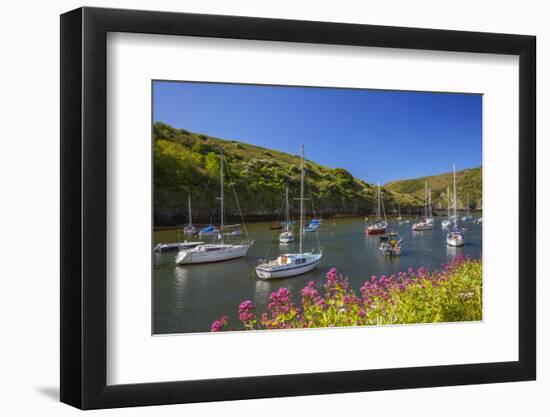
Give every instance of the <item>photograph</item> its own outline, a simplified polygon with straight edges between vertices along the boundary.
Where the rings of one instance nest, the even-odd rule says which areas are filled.
[[[153,80],[152,99],[153,183],[153,334],[171,334],[234,331],[306,329],[351,326],[372,326],[483,321],[482,224],[482,94],[219,83]]]

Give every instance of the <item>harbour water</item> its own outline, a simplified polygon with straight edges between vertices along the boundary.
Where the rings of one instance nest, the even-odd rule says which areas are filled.
[[[255,276],[254,269],[260,259],[275,259],[279,254],[297,252],[298,241],[286,245],[278,244],[279,230],[273,232],[269,227],[273,222],[247,224],[249,236],[255,241],[246,258],[217,263],[182,266],[176,266],[174,260],[176,252],[155,253],[153,272],[153,333],[160,334],[208,332],[213,321],[224,315],[230,316],[230,327],[238,328],[237,315],[238,304],[247,299],[251,299],[260,311],[266,311],[269,294],[281,287],[287,287],[291,292],[295,302],[300,303],[300,290],[312,279],[321,287],[327,271],[333,267],[348,278],[351,286],[357,291],[371,275],[392,274],[412,268],[426,267],[432,269],[437,269],[457,255],[480,257],[482,250],[482,225],[473,222],[463,223],[466,229],[466,245],[461,248],[452,248],[446,245],[446,230],[441,228],[441,221],[445,218],[436,216],[433,231],[413,232],[410,224],[398,225],[395,219],[388,219],[390,224],[388,231],[397,231],[403,239],[401,257],[386,257],[378,251],[378,236],[366,236],[364,232],[365,223],[363,218],[348,218],[326,219],[319,230],[319,237],[323,252],[322,264],[315,270],[302,276],[275,280],[263,281]],[[185,240],[180,230],[165,230],[154,232],[154,244],[176,242]],[[316,233],[306,233],[304,249],[308,250],[317,245]],[[244,236],[235,240],[240,242]]]

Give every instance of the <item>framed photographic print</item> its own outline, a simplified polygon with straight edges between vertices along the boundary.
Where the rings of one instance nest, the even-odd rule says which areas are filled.
[[[531,36],[127,10],[83,8],[61,15],[61,239],[61,401],[84,409],[530,380],[536,376],[535,331],[535,38]]]

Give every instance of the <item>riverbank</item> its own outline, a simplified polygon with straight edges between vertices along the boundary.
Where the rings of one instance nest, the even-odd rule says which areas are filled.
[[[482,260],[458,256],[449,263],[442,266],[441,270],[431,271],[423,267],[416,270],[410,268],[405,272],[389,275],[373,276],[363,284],[358,293],[351,289],[347,278],[340,274],[333,268],[326,275],[324,285],[318,286],[312,280],[300,291],[301,299],[300,304],[292,302],[291,291],[284,286],[269,295],[267,309],[260,312],[250,300],[244,300],[238,307],[238,317],[232,319],[228,316],[222,316],[211,324],[211,331],[236,330],[260,330],[403,324],[472,321],[482,320]]]
[[[175,230],[183,228],[186,224],[184,219],[172,224],[163,222],[154,224],[154,231]],[[359,218],[363,219],[366,217],[373,218],[374,214],[349,214],[343,213],[341,214],[323,215],[323,220],[338,219],[350,219]],[[245,219],[247,224],[252,224],[266,222],[273,222],[273,224],[277,224],[283,220],[272,216],[257,216]],[[203,227],[211,224],[203,219],[197,219],[195,225],[197,227]],[[439,210],[433,212],[434,217],[446,217],[447,213],[446,211]],[[236,217],[227,219],[227,224],[233,224],[240,223],[240,218]],[[408,214],[402,213],[403,217],[411,220],[417,218],[420,214]],[[387,214],[387,218],[390,222],[396,220],[397,216],[397,213]],[[477,210],[471,210],[472,214],[477,217],[482,215],[482,209]],[[467,212],[459,209],[459,217],[460,217]],[[306,221],[313,217],[309,216]],[[294,219],[294,221],[298,221],[298,219]]]

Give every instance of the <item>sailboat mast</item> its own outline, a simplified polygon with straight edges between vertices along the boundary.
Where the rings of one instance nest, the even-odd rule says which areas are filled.
[[[220,181],[221,187],[220,198],[221,206],[220,210],[221,216],[220,226],[221,238],[221,243],[223,246],[224,242],[224,174],[223,153],[223,149],[220,153]]]
[[[447,192],[448,208],[448,219],[450,222],[451,217],[450,206],[450,190],[448,186],[447,188]]]
[[[289,204],[288,191],[288,187],[286,187],[286,194],[285,198],[286,206],[286,224],[285,228],[286,232],[289,232],[290,224],[290,211]]]
[[[192,226],[193,222],[192,221],[191,202],[191,197],[189,193],[188,196],[188,202],[189,226]]]
[[[429,186],[428,189],[428,215],[430,219],[432,216],[432,207],[431,194],[431,190]]]
[[[455,164],[453,164],[453,195],[454,203],[453,201],[454,211],[454,225],[456,226],[458,218],[457,215],[457,206],[456,187],[456,177]]]
[[[427,215],[427,182],[425,182],[424,193],[424,216],[425,218],[429,217]]]
[[[381,220],[381,200],[380,189],[380,185],[378,181],[377,185],[378,189],[378,198],[377,215],[377,220]]]
[[[299,250],[300,254],[303,253],[303,236],[304,230],[303,232],[304,224],[303,220],[304,202],[304,146],[302,143],[301,148],[301,175],[300,198],[300,227],[299,246]]]

